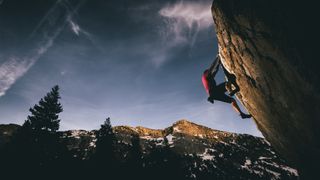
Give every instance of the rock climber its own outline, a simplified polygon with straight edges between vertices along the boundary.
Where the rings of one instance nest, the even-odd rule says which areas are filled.
[[[223,66],[221,62],[219,54],[218,54],[214,61],[210,67],[210,68],[205,70],[202,76],[202,82],[205,89],[209,96],[208,99],[209,102],[214,103],[214,100],[216,100],[231,104],[234,109],[238,112],[243,119],[246,118],[251,118],[252,116],[241,111],[236,101],[232,96],[240,90],[239,86],[236,82],[236,78],[234,74],[229,73]],[[220,64],[221,65],[226,76],[227,81],[224,82],[218,85],[216,83],[215,79],[214,79],[219,69]],[[230,95],[226,95],[227,87],[230,93],[228,94]],[[233,85],[234,89],[232,91],[232,87]]]

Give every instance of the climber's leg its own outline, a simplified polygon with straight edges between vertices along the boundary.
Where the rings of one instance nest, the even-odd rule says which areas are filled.
[[[226,86],[226,82],[224,82],[218,85],[209,92],[210,94],[210,98],[212,98],[212,99],[227,103],[232,103],[232,100],[233,98],[225,94],[226,90],[227,92]]]
[[[231,84],[236,88],[232,90],[229,95],[232,96],[236,93],[239,92],[240,88],[237,83],[236,81],[236,77],[235,75],[228,72],[222,64],[222,66],[223,70],[225,75],[226,75],[227,79],[227,81],[231,83]],[[232,89],[231,87],[230,89]]]
[[[239,113],[242,118],[243,119],[247,118],[251,118],[252,116],[250,114],[246,114],[242,112],[235,99],[232,98],[232,103],[231,101],[232,106],[235,110],[235,111]]]

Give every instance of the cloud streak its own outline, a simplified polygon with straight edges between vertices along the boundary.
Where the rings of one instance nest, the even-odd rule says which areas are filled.
[[[72,10],[69,9],[64,5],[62,0],[58,0],[39,23],[34,30],[30,35],[28,41],[32,42],[39,38],[40,39],[35,46],[30,48],[31,50],[24,55],[20,57],[12,56],[3,62],[5,63],[0,64],[0,97],[5,95],[6,91],[10,89],[12,85],[28,71],[41,57],[44,54],[53,46],[55,40],[63,30],[68,21],[75,13],[82,3],[78,3]]]
[[[180,1],[173,4],[169,4],[160,9],[159,15],[166,19],[165,35],[172,40],[171,42],[177,45],[187,43],[192,47],[196,41],[197,37],[199,31],[207,29],[213,25],[213,21],[210,8],[210,1]]]
[[[69,19],[68,21],[70,25],[72,31],[78,36],[79,36],[82,31],[82,30],[79,25],[75,23],[72,19]]]
[[[15,83],[16,79],[20,77],[32,66],[32,62],[22,61],[15,57],[11,57],[9,60],[0,65],[0,97],[6,94],[4,93]]]

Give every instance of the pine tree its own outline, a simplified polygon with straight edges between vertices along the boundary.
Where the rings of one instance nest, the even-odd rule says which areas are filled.
[[[111,125],[110,118],[107,118],[101,126],[101,127],[96,133],[97,140],[96,143],[96,149],[95,153],[92,157],[93,168],[97,169],[96,170],[95,176],[100,177],[106,171],[108,171],[109,175],[112,176],[116,173],[118,166],[115,154],[115,147],[116,139]]]
[[[138,134],[133,134],[132,137],[131,141],[132,145],[130,153],[131,155],[130,161],[132,161],[133,165],[134,163],[136,167],[141,166],[142,166],[142,151],[140,143],[140,138]]]
[[[66,160],[68,153],[66,146],[59,141],[59,134],[56,132],[59,128],[59,122],[60,122],[58,114],[63,111],[62,106],[59,102],[60,97],[59,92],[59,86],[54,86],[50,92],[43,98],[39,102],[39,104],[30,109],[31,115],[29,115],[22,127],[17,130],[8,146],[7,162],[13,166],[9,165],[8,169],[21,172],[32,172],[36,171],[37,173],[31,176],[40,176],[54,170],[63,169],[63,165],[61,162]]]
[[[101,127],[97,132],[97,138],[99,139],[96,139],[101,141],[106,139],[103,138],[109,137],[110,135],[110,137],[114,136],[114,135],[111,123],[110,118],[108,117],[101,126]]]
[[[100,160],[105,161],[112,161],[114,157],[114,152],[115,136],[111,125],[110,118],[107,118],[101,126],[101,127],[96,133],[97,140],[96,145],[96,151],[95,155],[99,157]]]
[[[131,144],[132,144],[131,148],[129,152],[129,157],[126,163],[126,171],[128,172],[127,177],[127,179],[143,179],[145,178],[143,172],[143,164],[142,160],[143,156],[142,149],[140,143],[140,139],[139,134],[132,134]]]
[[[34,107],[29,109],[32,115],[28,116],[23,126],[26,128],[37,131],[41,131],[43,130],[48,131],[55,132],[59,129],[59,125],[60,121],[58,114],[62,112],[63,110],[62,106],[59,102],[60,97],[59,92],[59,86],[57,85],[52,88],[52,89],[46,96],[39,101],[39,104],[34,105]]]

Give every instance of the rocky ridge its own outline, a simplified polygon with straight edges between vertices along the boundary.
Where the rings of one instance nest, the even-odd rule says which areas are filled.
[[[289,166],[275,151],[265,139],[244,134],[238,134],[221,131],[216,130],[190,122],[186,120],[182,120],[175,123],[171,126],[162,130],[158,129],[152,129],[141,127],[117,126],[113,128],[118,141],[116,146],[121,155],[119,157],[119,161],[124,160],[131,146],[131,140],[134,135],[139,135],[141,148],[145,156],[164,146],[169,146],[172,152],[177,155],[191,160],[187,161],[190,171],[189,178],[196,177],[202,174],[212,175],[212,177],[228,177],[231,179],[257,179],[298,179],[298,174],[297,170]],[[95,131],[75,130],[60,132],[61,140],[73,154],[74,159],[87,160],[94,152],[96,145]],[[3,131],[0,135],[6,134]]]

